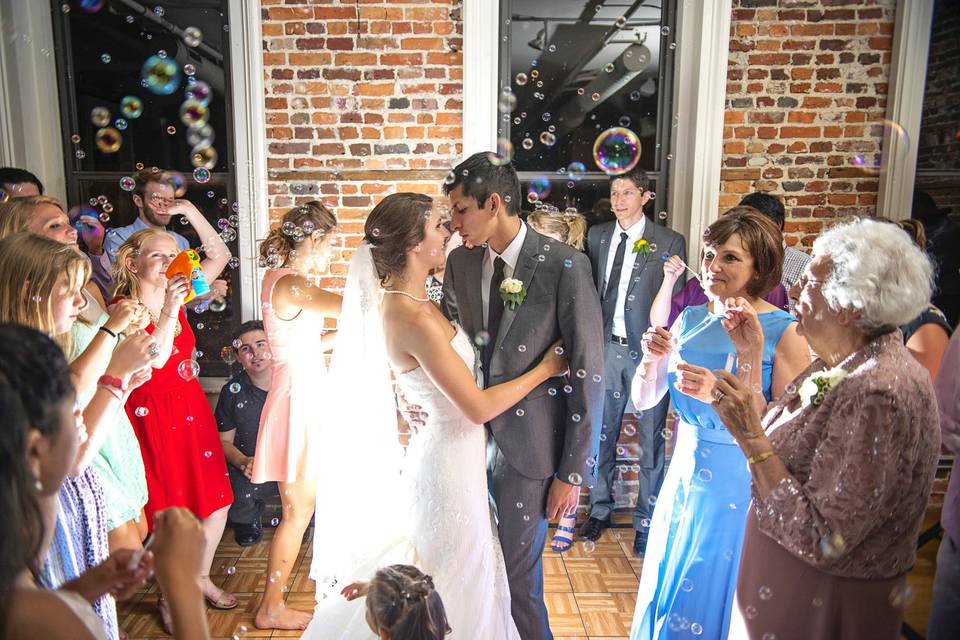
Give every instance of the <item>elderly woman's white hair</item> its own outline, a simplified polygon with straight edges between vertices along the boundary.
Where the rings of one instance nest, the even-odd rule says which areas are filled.
[[[814,241],[813,250],[814,256],[829,256],[833,262],[832,271],[820,289],[831,310],[854,309],[863,311],[858,325],[869,335],[900,326],[916,318],[928,304],[933,291],[933,267],[929,258],[912,240],[905,231],[892,224],[865,219],[833,227]]]

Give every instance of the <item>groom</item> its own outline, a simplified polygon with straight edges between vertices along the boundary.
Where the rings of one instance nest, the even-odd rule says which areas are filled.
[[[555,341],[562,339],[564,354],[570,364],[570,377],[548,379],[518,404],[488,423],[488,473],[498,514],[498,529],[510,586],[513,617],[523,640],[552,639],[543,597],[542,553],[547,535],[547,518],[576,513],[581,484],[593,485],[603,402],[602,315],[588,257],[529,228],[518,216],[521,197],[519,180],[512,165],[494,165],[488,153],[477,153],[458,164],[444,188],[451,201],[451,225],[468,245],[454,250],[448,258],[443,285],[443,311],[449,319],[458,321],[479,348],[485,387],[511,380],[532,368]],[[506,304],[499,286],[507,278],[520,281],[524,291],[518,304]]]

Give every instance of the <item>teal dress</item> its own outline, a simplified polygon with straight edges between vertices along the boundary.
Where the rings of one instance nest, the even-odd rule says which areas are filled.
[[[106,505],[107,529],[111,530],[129,521],[138,519],[147,499],[147,489],[144,465],[139,445],[126,412],[121,408],[117,413],[116,424],[104,440],[92,463],[100,478]],[[108,316],[103,312],[91,325],[78,321],[73,324],[74,359],[87,348]],[[84,407],[97,389],[78,389],[78,403]]]
[[[706,638],[726,638],[730,623],[747,512],[751,497],[751,477],[745,457],[711,406],[676,391],[675,367],[669,366],[669,393],[678,417],[676,447],[654,509],[630,638],[636,640],[701,637]],[[732,342],[720,323],[721,316],[710,313],[705,305],[685,308],[678,320],[678,350],[681,361],[711,369],[736,370],[736,353]],[[762,362],[762,392],[770,401],[774,351],[784,331],[796,319],[783,310],[758,314],[765,335]]]

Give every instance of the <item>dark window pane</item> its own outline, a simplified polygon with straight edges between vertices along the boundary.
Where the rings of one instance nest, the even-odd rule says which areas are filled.
[[[153,166],[183,173],[186,198],[193,202],[216,228],[225,229],[230,250],[236,255],[236,216],[230,226],[236,194],[233,171],[232,122],[228,52],[229,29],[226,0],[173,0],[143,4],[118,0],[107,0],[98,11],[85,12],[78,2],[52,0],[69,205],[87,204],[98,199],[112,207],[106,225],[114,228],[130,224],[138,216],[130,195],[119,187],[119,180],[140,168]],[[230,343],[233,328],[239,324],[239,274],[228,268],[221,277],[230,283],[227,308],[221,312],[189,313],[196,335],[203,376],[227,375],[227,366],[219,358],[220,347]],[[193,247],[201,246],[196,232],[176,219],[169,228],[187,237]],[[195,181],[193,171],[201,165],[211,174],[208,181]],[[93,205],[103,213],[103,204]]]
[[[670,0],[609,4],[596,0],[502,0],[500,87],[506,91],[500,95],[499,134],[512,144],[513,161],[523,180],[525,198],[530,191],[539,191],[533,179],[550,180],[549,194],[529,201],[544,200],[562,209],[571,205],[587,212],[599,198],[607,197],[607,173],[633,165],[648,171],[666,196],[666,183],[659,175],[667,160],[672,114],[671,110],[674,9]],[[594,149],[598,139],[608,141],[606,148]]]

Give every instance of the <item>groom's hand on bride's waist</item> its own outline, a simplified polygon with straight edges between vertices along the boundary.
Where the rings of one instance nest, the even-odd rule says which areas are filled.
[[[403,394],[398,391],[396,395],[398,411],[403,418],[412,433],[417,433],[419,429],[425,426],[428,415],[419,405],[412,404],[408,402]]]
[[[547,519],[552,519],[575,514],[579,504],[580,486],[571,484],[558,479],[554,478],[551,483],[548,494],[546,515]]]

